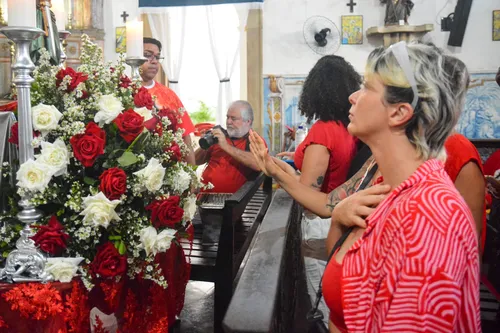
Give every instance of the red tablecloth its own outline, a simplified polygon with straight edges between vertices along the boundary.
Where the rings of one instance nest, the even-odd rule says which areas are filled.
[[[123,279],[121,283],[117,283],[113,280],[97,282],[89,293],[81,281],[76,280],[71,283],[55,283],[41,284],[37,283],[19,284],[0,284],[0,333],[10,332],[14,333],[61,333],[72,332],[79,333],[88,332],[90,327],[89,315],[91,308],[96,307],[106,314],[114,313],[118,320],[120,333],[136,332],[140,333],[167,332],[169,326],[175,322],[175,317],[180,314],[183,307],[185,290],[190,274],[190,265],[186,261],[183,249],[174,243],[166,253],[158,254],[155,261],[160,265],[168,284],[166,289],[149,280],[138,279],[134,280]]]

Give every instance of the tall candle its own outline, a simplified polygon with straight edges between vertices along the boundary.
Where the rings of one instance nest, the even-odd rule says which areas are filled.
[[[36,27],[36,0],[8,0],[8,26]]]
[[[56,19],[56,23],[58,31],[61,31],[66,30],[66,20],[67,16],[66,14],[64,0],[52,0],[52,10],[54,14]]]
[[[143,57],[143,21],[133,20],[135,21],[130,21],[126,23],[126,43],[127,57]]]

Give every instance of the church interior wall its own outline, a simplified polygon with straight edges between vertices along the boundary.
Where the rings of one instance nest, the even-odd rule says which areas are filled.
[[[263,13],[264,74],[297,75],[306,75],[321,56],[315,53],[305,44],[303,34],[303,25],[307,18],[317,15],[326,16],[341,30],[341,15],[363,15],[363,45],[341,45],[336,54],[349,60],[358,71],[363,72],[366,59],[373,48],[382,45],[382,38],[372,37],[367,38],[365,33],[367,28],[374,26],[383,26],[385,7],[377,0],[355,0],[356,4],[353,13],[349,13],[348,0],[266,0],[264,4]],[[429,23],[434,24],[434,30],[429,34],[434,43],[438,46],[443,47],[466,63],[471,72],[496,71],[499,65],[500,42],[492,40],[492,11],[500,8],[500,3],[496,1],[484,0],[473,1],[462,48],[447,47],[449,32],[441,32],[439,24],[441,16],[446,16],[454,11],[456,0],[413,0],[415,4],[408,21],[412,25],[417,25]]]
[[[375,26],[383,26],[385,11],[385,7],[377,0],[357,0],[353,13],[349,13],[348,0],[265,0],[263,10],[263,84],[264,88],[263,109],[263,135],[272,151],[278,152],[284,150],[284,134],[287,130],[287,126],[294,127],[304,121],[297,106],[302,84],[309,71],[321,56],[310,49],[304,40],[303,29],[304,22],[311,16],[319,15],[329,18],[341,32],[341,15],[363,15],[363,45],[341,45],[335,54],[345,57],[362,75],[368,54],[376,47],[383,45],[382,37],[366,37],[366,29]],[[472,139],[500,139],[500,89],[494,81],[494,76],[500,65],[500,41],[492,41],[492,11],[500,8],[500,2],[485,0],[473,1],[462,47],[452,47],[447,45],[449,32],[441,32],[440,19],[454,11],[457,0],[413,0],[415,5],[408,20],[410,25],[434,24],[434,30],[426,35],[438,46],[465,62],[473,76],[463,113],[456,130]]]
[[[125,11],[128,15],[127,20],[139,19],[140,17],[137,0],[105,0],[104,6],[105,16],[104,24],[105,36],[104,56],[106,61],[114,61],[118,60],[119,54],[115,50],[116,28],[125,26],[123,19],[120,15]]]

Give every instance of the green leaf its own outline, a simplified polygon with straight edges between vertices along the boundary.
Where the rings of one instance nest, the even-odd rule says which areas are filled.
[[[121,256],[122,255],[126,253],[126,247],[123,241],[120,241],[119,245],[118,250]]]
[[[97,183],[97,180],[94,179],[90,177],[84,177],[84,183],[88,185],[92,185],[91,186]]]
[[[113,122],[114,123],[111,123],[108,127],[111,138],[112,137],[116,136],[116,135],[118,131],[117,125]]]
[[[120,235],[116,235],[114,236],[109,236],[109,240],[112,241],[121,240],[121,236]]]
[[[117,159],[117,161],[121,167],[126,167],[134,164],[138,162],[139,161],[137,157],[134,153],[127,151],[123,153],[121,157]]]

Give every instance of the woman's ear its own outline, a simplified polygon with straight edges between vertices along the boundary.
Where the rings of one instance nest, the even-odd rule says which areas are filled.
[[[389,123],[390,127],[400,127],[406,124],[413,116],[414,110],[409,103],[398,103],[392,106],[389,114]]]

